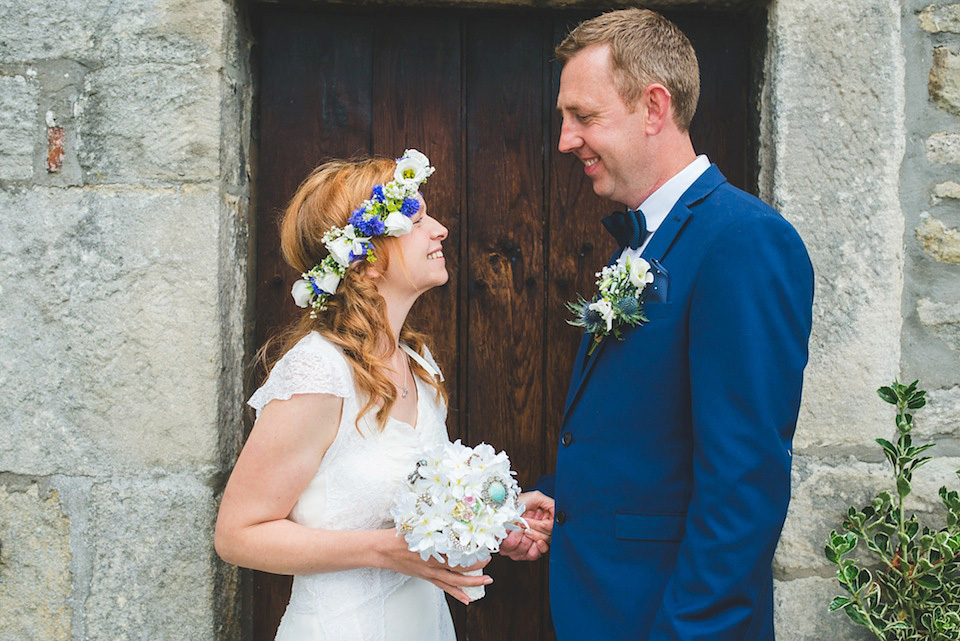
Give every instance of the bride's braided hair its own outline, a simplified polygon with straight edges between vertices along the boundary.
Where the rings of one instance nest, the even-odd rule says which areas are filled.
[[[378,426],[383,429],[397,395],[395,385],[386,374],[389,360],[394,354],[386,312],[386,303],[378,291],[367,260],[351,262],[335,295],[330,297],[325,310],[312,319],[306,313],[277,336],[268,340],[258,353],[258,360],[268,373],[280,358],[310,331],[316,331],[342,348],[352,368],[357,388],[368,398],[357,419],[375,407]],[[346,226],[351,212],[370,195],[373,186],[391,180],[396,164],[392,159],[376,157],[361,159],[329,161],[316,168],[301,184],[284,211],[280,224],[281,251],[287,263],[299,273],[306,272],[328,254],[322,240],[329,228]],[[396,249],[396,237],[380,236],[372,239],[377,257],[376,268],[381,273],[388,269],[391,257],[402,262],[402,256]],[[400,340],[417,352],[422,353],[426,337],[405,324],[400,333]],[[412,359],[410,364],[415,375],[435,389],[445,403],[447,399],[445,388]]]

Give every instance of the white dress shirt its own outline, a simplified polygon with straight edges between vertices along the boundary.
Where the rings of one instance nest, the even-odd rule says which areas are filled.
[[[643,244],[638,249],[626,248],[623,253],[631,258],[639,257],[659,227],[680,198],[711,165],[706,155],[699,155],[696,159],[662,185],[646,199],[641,203],[638,209],[643,212],[649,233]]]

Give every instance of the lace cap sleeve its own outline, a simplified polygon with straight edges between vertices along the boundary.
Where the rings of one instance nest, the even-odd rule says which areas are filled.
[[[258,416],[266,405],[272,400],[287,400],[296,394],[325,393],[344,398],[353,396],[352,377],[348,363],[337,347],[318,334],[314,332],[304,337],[277,362],[271,371],[267,380],[249,399],[248,404],[255,409]]]

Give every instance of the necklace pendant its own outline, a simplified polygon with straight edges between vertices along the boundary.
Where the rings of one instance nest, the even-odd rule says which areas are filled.
[[[401,396],[403,397],[401,398],[406,398],[408,395],[408,388],[404,386],[401,387],[402,392]]]

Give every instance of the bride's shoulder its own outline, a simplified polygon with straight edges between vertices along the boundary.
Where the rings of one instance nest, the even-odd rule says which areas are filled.
[[[345,398],[353,396],[353,388],[351,371],[344,355],[338,346],[316,332],[311,332],[302,338],[276,362],[263,385],[257,390],[247,403],[259,412],[270,400],[279,399],[285,400],[296,394],[323,393]]]

